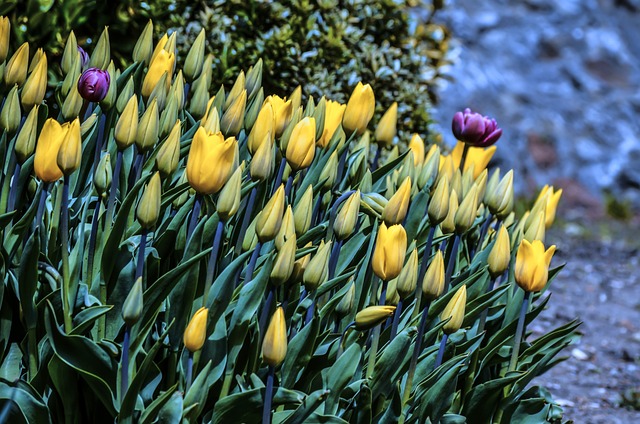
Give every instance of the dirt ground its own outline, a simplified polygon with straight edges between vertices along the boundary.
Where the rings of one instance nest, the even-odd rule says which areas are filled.
[[[565,419],[581,424],[640,424],[640,218],[627,223],[600,219],[594,222],[580,222],[579,218],[557,225],[547,233],[546,244],[556,244],[558,248],[552,265],[567,264],[551,287],[552,297],[548,308],[532,326],[533,337],[578,316],[583,322],[581,329],[583,335],[581,341],[564,352],[570,358],[533,382],[548,388],[565,411]]]

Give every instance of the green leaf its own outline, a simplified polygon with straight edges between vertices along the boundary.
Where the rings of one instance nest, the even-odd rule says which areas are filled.
[[[114,307],[111,305],[97,305],[82,310],[76,314],[73,318],[73,328],[71,332],[72,335],[81,335],[90,329],[96,320],[110,311]]]
[[[415,336],[417,330],[412,326],[397,335],[384,349],[380,357],[376,361],[371,379],[371,390],[374,401],[380,396],[388,397],[396,382],[399,378],[410,358],[413,350],[411,341]]]
[[[490,421],[495,409],[502,397],[504,388],[519,378],[518,375],[491,380],[473,387],[467,396],[468,401],[464,402],[463,413],[467,418],[469,424],[483,424]]]
[[[306,421],[322,403],[326,397],[331,392],[328,390],[316,390],[304,398],[302,403],[287,419],[282,422],[284,424],[302,424],[306,422],[323,422],[321,421]]]
[[[158,396],[143,412],[140,418],[139,424],[149,424],[153,423],[156,419],[158,414],[165,404],[171,400],[176,395],[182,397],[181,393],[176,391],[178,384],[176,384],[163,393]]]
[[[320,325],[318,317],[314,317],[299,333],[297,333],[289,343],[287,349],[287,354],[281,371],[282,375],[282,381],[281,386],[286,387],[293,388],[297,380],[300,371],[306,367],[312,356],[315,349],[315,344]]]
[[[20,265],[18,272],[20,303],[22,308],[25,323],[28,329],[35,329],[37,322],[37,312],[35,304],[35,300],[38,281],[39,236],[35,231],[28,239],[23,252],[20,258]]]
[[[9,402],[14,404],[18,408],[10,408],[8,418],[3,422],[11,423],[23,423],[27,424],[34,423],[51,423],[52,421],[46,404],[37,392],[26,382],[19,380],[13,386],[4,381],[0,381],[0,400],[5,401],[0,403],[0,411],[4,409],[4,402]]]
[[[261,421],[262,410],[264,401],[264,397],[265,387],[254,389],[224,397],[215,404],[212,417],[211,424],[224,424],[234,422],[257,423]],[[281,388],[278,388],[273,400],[273,408],[275,409],[280,405],[284,405],[289,406],[302,404],[305,398],[303,393],[293,391]]]
[[[354,377],[362,356],[362,349],[359,344],[353,343],[342,354],[331,367],[322,371],[323,388],[330,391],[325,402],[325,413],[330,414],[334,414],[337,412],[340,396],[343,390]]]

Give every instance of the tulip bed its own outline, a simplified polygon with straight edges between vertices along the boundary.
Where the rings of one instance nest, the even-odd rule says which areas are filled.
[[[0,423],[93,422],[134,422],[415,423],[560,422],[563,413],[548,391],[530,382],[563,359],[557,355],[578,337],[577,320],[535,337],[526,329],[550,301],[544,292],[561,267],[549,269],[555,247],[544,248],[545,229],[553,223],[561,192],[545,186],[529,212],[517,218],[513,211],[513,171],[486,170],[501,133],[495,121],[467,110],[455,115],[452,128],[460,142],[450,154],[414,135],[405,151],[386,148],[396,140],[397,107],[393,104],[377,123],[371,122],[376,100],[371,86],[359,82],[346,105],[311,96],[303,105],[299,89],[286,99],[263,92],[261,61],[239,74],[232,88],[212,90],[211,59],[204,54],[204,36],[196,40],[184,61],[176,60],[175,36],[165,36],[154,44],[149,26],[136,43],[131,66],[118,70],[111,61],[106,30],[85,62],[71,35],[60,64],[64,77],[45,103],[48,57],[0,50],[1,71],[0,147],[3,161],[0,197],[1,256],[0,313]]]

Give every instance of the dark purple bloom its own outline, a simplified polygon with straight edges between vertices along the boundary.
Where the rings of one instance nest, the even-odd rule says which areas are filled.
[[[81,63],[81,69],[85,69],[88,64],[90,59],[88,54],[82,47],[78,46],[77,48],[80,55]]]
[[[91,102],[101,102],[105,97],[109,89],[110,81],[110,76],[107,71],[95,68],[90,68],[83,72],[78,81],[78,92],[83,98]]]
[[[462,112],[455,113],[452,123],[452,132],[457,139],[471,146],[478,147],[487,147],[495,143],[499,139],[502,134],[502,129],[498,127],[497,123],[494,119],[472,112],[468,107]]]

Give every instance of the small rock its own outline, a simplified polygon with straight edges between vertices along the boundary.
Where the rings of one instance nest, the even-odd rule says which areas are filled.
[[[567,399],[556,399],[555,402],[558,405],[562,407],[574,407],[575,405],[575,403]]]
[[[581,361],[585,361],[589,359],[590,355],[585,352],[577,348],[575,348],[571,351],[571,355],[576,359]]]

